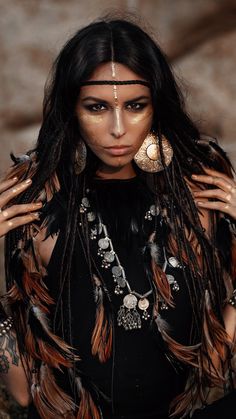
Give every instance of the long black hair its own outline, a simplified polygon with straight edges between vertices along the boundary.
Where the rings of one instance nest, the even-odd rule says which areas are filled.
[[[78,195],[85,172],[87,178],[94,176],[99,163],[98,159],[89,150],[85,171],[78,176],[75,174],[76,152],[81,140],[80,127],[75,114],[75,110],[82,82],[87,80],[99,65],[113,60],[125,65],[150,84],[154,112],[152,130],[161,138],[163,134],[169,141],[173,149],[174,157],[169,167],[165,166],[161,141],[160,148],[164,169],[161,174],[144,175],[158,193],[163,192],[159,202],[166,214],[166,222],[170,230],[169,248],[174,249],[180,260],[189,264],[190,274],[186,281],[191,290],[191,299],[194,315],[194,325],[191,345],[202,343],[202,351],[188,355],[185,359],[180,345],[167,340],[171,350],[181,360],[195,367],[196,384],[199,391],[194,395],[195,401],[205,377],[211,377],[209,365],[213,368],[208,349],[208,344],[218,345],[217,338],[212,337],[209,344],[203,330],[203,317],[206,309],[212,312],[212,323],[207,317],[208,325],[221,331],[220,342],[224,346],[226,339],[222,325],[221,307],[225,296],[222,277],[222,271],[217,263],[218,257],[215,253],[215,243],[207,237],[201,225],[198,212],[193,200],[187,180],[192,182],[191,177],[192,172],[202,173],[204,166],[222,170],[231,176],[231,165],[225,154],[215,142],[201,139],[199,131],[186,112],[183,99],[166,56],[151,36],[138,25],[125,19],[106,17],[92,23],[81,29],[65,44],[54,63],[49,81],[46,86],[43,110],[43,120],[36,146],[28,153],[29,159],[25,161],[17,160],[12,172],[22,178],[30,174],[33,178],[32,186],[16,200],[21,203],[37,200],[43,189],[55,195],[59,186],[67,198],[67,212],[64,245],[60,276],[60,291],[57,303],[55,323],[62,320],[61,302],[66,293],[69,300],[72,255],[77,233],[77,224],[79,212],[78,203]],[[32,263],[30,267],[25,256],[20,276],[15,270],[12,263],[13,254],[20,255],[29,253],[34,260],[34,267],[40,277],[39,261],[32,242],[32,228],[25,227],[9,233],[6,240],[6,271],[10,300],[16,313],[15,322],[18,332],[20,349],[24,352],[26,332],[28,339],[26,347],[31,348],[30,355],[34,358],[36,347],[32,342],[39,340],[47,341],[48,330],[44,324],[42,333],[38,337],[36,329],[43,322],[34,307],[39,307],[46,313],[46,306],[51,302],[32,279]],[[57,341],[55,335],[50,335],[49,344],[54,344],[55,351],[54,355],[63,366],[62,357],[68,365],[72,355],[69,347],[65,346],[61,350],[62,341]],[[184,396],[179,399],[178,412],[187,411],[188,395],[193,395],[193,378],[191,380]],[[199,252],[197,257],[192,244],[189,239],[190,231],[197,240]],[[45,346],[38,357],[50,365],[49,356],[44,356]],[[160,286],[158,269],[153,268],[156,285]],[[71,331],[62,337],[71,345]],[[66,323],[70,330],[70,312]],[[42,415],[50,415],[46,410],[40,410]],[[219,378],[215,370],[213,380]],[[32,316],[37,317],[37,324],[32,320]],[[199,266],[201,266],[201,274],[199,280]]]

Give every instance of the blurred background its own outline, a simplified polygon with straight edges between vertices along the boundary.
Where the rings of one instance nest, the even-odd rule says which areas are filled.
[[[235,125],[236,103],[236,0],[82,0],[0,0],[0,55],[1,59],[0,74],[1,93],[0,98],[0,121],[1,137],[0,170],[2,174],[10,165],[9,152],[23,153],[35,143],[40,125],[44,85],[53,61],[62,46],[71,35],[82,26],[87,24],[103,14],[115,9],[138,15],[141,22],[154,36],[168,57],[185,97],[188,111],[203,132],[217,138],[234,162],[236,161],[236,129]],[[3,413],[1,417],[21,418],[19,411],[15,414],[13,405],[8,416]],[[2,256],[0,256],[0,275],[1,280],[0,290],[4,289]],[[2,255],[3,244],[0,240],[0,255]]]

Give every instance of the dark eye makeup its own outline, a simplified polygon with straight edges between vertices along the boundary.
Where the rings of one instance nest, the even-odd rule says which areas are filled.
[[[90,111],[91,112],[101,112],[107,109],[107,104],[103,103],[96,103],[92,104],[84,105],[86,109]],[[148,104],[146,103],[134,102],[130,102],[126,104],[126,107],[127,109],[135,112],[143,110]]]
[[[101,103],[96,103],[94,104],[84,105],[86,109],[92,112],[96,112],[103,111],[106,107],[106,105]]]
[[[134,111],[138,111],[144,109],[147,105],[147,103],[133,102],[131,102],[126,105],[127,108],[132,110]]]

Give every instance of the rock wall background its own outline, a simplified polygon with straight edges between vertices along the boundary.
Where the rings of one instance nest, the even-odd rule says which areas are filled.
[[[0,72],[1,91],[0,104],[0,121],[1,137],[0,169],[2,174],[10,164],[9,152],[22,153],[35,142],[40,124],[44,84],[53,60],[65,41],[80,27],[114,8],[131,13],[139,13],[146,26],[151,25],[152,31],[169,58],[186,98],[188,110],[203,131],[216,137],[235,162],[236,158],[236,147],[235,143],[236,133],[235,123],[236,99],[236,77],[235,73],[236,55],[236,0],[118,0],[114,1],[104,0],[0,0],[0,57],[1,61]],[[0,278],[3,278],[2,259],[1,257]],[[3,245],[1,240],[0,253]],[[0,288],[3,290],[3,281]]]

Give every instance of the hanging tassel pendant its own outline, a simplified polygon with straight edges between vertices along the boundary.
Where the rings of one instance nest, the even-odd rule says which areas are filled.
[[[124,297],[123,301],[123,305],[120,308],[118,312],[117,320],[119,326],[123,326],[126,330],[139,329],[141,328],[141,319],[140,315],[137,311],[136,308],[138,301],[136,296],[132,294],[128,294]]]
[[[148,299],[144,297],[139,300],[138,305],[139,309],[143,311],[142,316],[142,317],[144,320],[148,320],[149,317],[150,319],[150,316],[147,310],[150,304]]]

